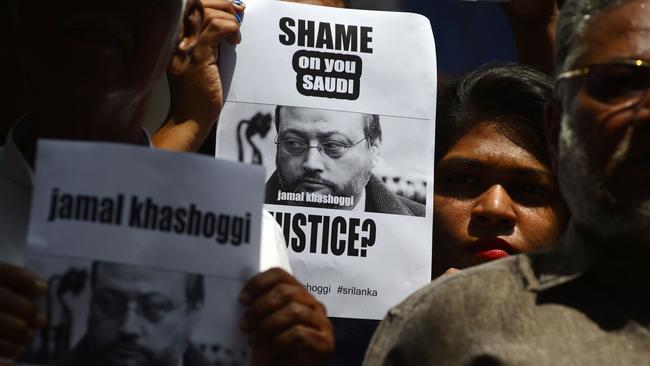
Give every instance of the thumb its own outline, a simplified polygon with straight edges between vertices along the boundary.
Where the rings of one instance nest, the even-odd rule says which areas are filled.
[[[460,273],[461,271],[459,269],[453,268],[449,268],[443,275],[443,276],[447,275],[451,275],[456,273]]]

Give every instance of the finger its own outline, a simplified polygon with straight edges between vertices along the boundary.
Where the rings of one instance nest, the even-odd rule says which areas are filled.
[[[240,0],[202,0],[204,8],[213,8],[222,9],[226,7],[231,6],[240,9],[245,9],[246,5],[244,1]]]
[[[235,40],[239,33],[240,25],[232,15],[226,15],[230,18],[225,18],[221,16],[212,18],[202,32],[200,37],[200,41],[202,44],[206,44],[211,48],[216,48],[220,40],[225,38],[230,43]]]
[[[326,357],[334,351],[334,342],[332,334],[320,331],[313,328],[298,325],[282,333],[273,340],[271,346],[280,354],[285,353],[289,356],[293,353],[300,353],[296,350],[307,350],[314,355],[324,357]]]
[[[24,347],[16,344],[10,341],[4,339],[0,339],[0,357],[8,359],[16,359],[22,355],[24,351]],[[0,366],[8,365],[10,364],[0,362]]]
[[[450,268],[442,275],[450,275],[452,274],[462,272],[458,269],[454,268]]]
[[[205,16],[204,25],[208,24],[210,20],[217,18],[220,19],[235,19],[235,13],[233,12],[227,12],[220,10],[210,9],[206,9],[205,12]]]
[[[238,9],[240,9],[243,11],[246,7],[246,5],[244,1],[242,0],[232,0],[233,6]]]
[[[42,328],[45,324],[46,320],[45,317],[33,303],[24,297],[16,294],[14,292],[10,291],[3,287],[0,287],[0,307],[0,312],[19,317],[29,325],[35,328]]]
[[[300,303],[290,303],[281,309],[275,312],[263,320],[253,335],[253,343],[263,342],[268,342],[285,331],[299,325],[309,327],[321,331],[331,330],[331,324],[324,314]]]
[[[300,285],[281,283],[275,287],[268,291],[251,304],[246,312],[242,323],[242,327],[245,331],[255,329],[262,320],[291,303],[300,303],[314,310],[322,310],[317,304],[318,303],[312,295]]]
[[[275,313],[288,306],[298,306],[305,307],[311,310],[325,314],[324,308],[306,291],[293,291],[289,288],[285,291],[280,289],[286,288],[279,284],[278,286],[250,306],[246,312],[240,326],[244,332],[252,332],[256,330],[265,319],[271,316]]]
[[[27,345],[32,341],[34,334],[33,330],[27,325],[27,323],[18,318],[5,313],[0,313],[0,339],[9,340],[19,345]]]
[[[42,296],[47,293],[47,283],[31,272],[21,267],[0,263],[0,285],[10,289],[19,294],[32,298]]]
[[[253,303],[256,299],[277,285],[281,283],[302,285],[290,274],[279,268],[273,268],[271,269],[256,275],[245,284],[240,294],[240,301],[244,304],[248,305]]]
[[[212,0],[210,1],[204,1],[204,7],[206,15],[205,14],[206,20],[209,20],[210,14],[214,14],[217,12],[224,12],[228,13],[233,16],[239,12],[243,11],[244,7],[235,4],[229,1],[221,0]]]

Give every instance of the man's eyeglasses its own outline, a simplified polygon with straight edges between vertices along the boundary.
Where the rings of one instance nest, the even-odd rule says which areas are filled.
[[[650,61],[640,60],[623,60],[614,62],[590,65],[586,67],[570,70],[559,74],[557,82],[573,79],[577,77],[585,77],[585,90],[595,99],[607,104],[614,105],[629,103],[633,104],[641,101],[650,87]]]
[[[339,158],[349,149],[366,140],[366,137],[352,144],[348,144],[335,140],[326,141],[314,146],[310,145],[302,140],[294,138],[285,138],[281,139],[276,136],[275,143],[285,152],[294,155],[304,155],[308,149],[316,148],[321,153],[333,158]]]
[[[160,321],[170,313],[187,303],[185,301],[175,304],[162,296],[158,295],[151,295],[139,297],[132,301],[119,294],[112,291],[101,291],[93,295],[93,304],[106,318],[114,320],[123,318],[132,307],[132,303],[134,302],[136,312],[152,323],[156,323]]]

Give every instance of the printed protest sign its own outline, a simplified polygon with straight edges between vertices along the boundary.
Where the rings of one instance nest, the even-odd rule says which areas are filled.
[[[330,316],[381,320],[387,310],[430,280],[432,243],[432,201],[436,65],[434,41],[429,21],[420,15],[338,9],[279,2],[252,1],[247,3],[246,18],[241,29],[243,42],[235,48],[225,48],[221,53],[227,88],[226,103],[222,112],[217,133],[217,157],[264,165],[267,169],[265,206],[283,228],[294,273],[319,300],[326,304]]]
[[[263,168],[196,155],[171,153],[142,147],[108,144],[44,141],[39,144],[29,233],[27,266],[48,280],[50,288],[44,307],[48,315],[48,325],[36,338],[25,359],[30,364],[76,365],[123,364],[194,364],[198,361],[248,365],[249,352],[238,326],[240,314],[237,298],[243,284],[259,267]]]

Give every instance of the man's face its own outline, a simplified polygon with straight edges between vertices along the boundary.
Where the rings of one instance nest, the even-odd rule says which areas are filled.
[[[99,264],[96,269],[94,288],[87,335],[90,347],[98,366],[176,366],[187,348],[199,309],[186,302],[186,274],[165,272],[122,265],[108,264]]]
[[[37,0],[13,0],[12,31],[11,43],[31,87],[43,93],[55,93],[83,99],[122,97],[134,98],[143,96],[168,65],[175,44],[182,7],[181,0],[139,0],[135,1],[87,0],[49,1]]]
[[[280,120],[277,139],[282,143],[277,148],[276,163],[277,171],[282,189],[288,192],[306,192],[339,196],[354,196],[356,203],[370,177],[378,152],[378,141],[371,145],[365,138],[364,128],[366,122],[362,114],[299,108],[283,107],[280,112]],[[303,143],[312,146],[331,143],[349,146],[341,156],[328,156],[325,149],[321,152],[315,148],[309,148],[303,153],[291,153],[282,147],[283,142],[290,143]]]
[[[626,77],[623,72],[617,71],[607,77],[592,74],[592,86],[600,84],[608,86],[598,93],[587,87],[587,77],[580,77],[560,82],[560,91],[564,108],[560,130],[559,149],[559,177],[562,189],[577,224],[606,241],[619,241],[646,242],[650,234],[650,99],[647,88],[635,91],[636,81]],[[639,59],[650,60],[650,0],[634,0],[604,11],[592,18],[583,36],[584,51],[572,68],[627,59]]]

